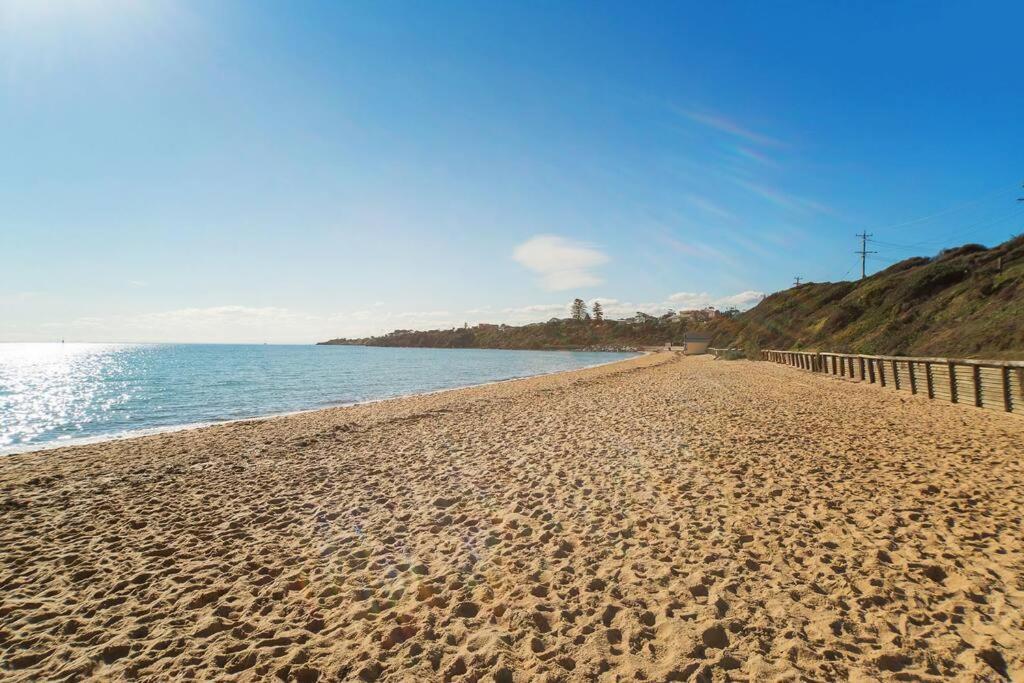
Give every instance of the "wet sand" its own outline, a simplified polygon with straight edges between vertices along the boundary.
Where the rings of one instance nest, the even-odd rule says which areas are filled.
[[[0,459],[0,677],[6,680],[99,679],[571,681],[649,680],[1024,680],[1024,420],[761,363],[656,354],[618,364],[509,383]]]

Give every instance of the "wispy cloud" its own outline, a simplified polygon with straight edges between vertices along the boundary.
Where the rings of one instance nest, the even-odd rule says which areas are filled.
[[[553,313],[566,312],[569,308],[569,304],[537,304],[518,307],[512,307],[503,309],[503,313],[510,314],[520,314]]]
[[[773,147],[782,147],[786,144],[775,138],[755,132],[724,116],[707,112],[702,112],[690,110],[684,110],[680,112],[689,119],[702,125],[758,145]]]
[[[778,169],[780,164],[763,153],[746,146],[741,145],[737,145],[733,151],[736,155],[742,159],[755,161],[765,166]]]
[[[835,213],[831,208],[817,201],[790,194],[763,184],[754,182],[739,178],[732,178],[734,183],[744,189],[779,207],[795,211],[807,213],[813,212],[834,215]]]
[[[0,305],[5,305],[26,304],[44,298],[44,293],[33,291],[19,291],[17,292],[0,292]]]
[[[519,245],[513,250],[513,259],[528,269],[540,275],[542,286],[547,289],[555,291],[592,286],[604,281],[592,270],[610,260],[605,253],[591,245],[574,241],[555,235],[538,235]]]
[[[671,235],[662,234],[657,236],[658,240],[674,251],[683,255],[706,261],[714,261],[728,266],[732,268],[738,268],[739,264],[733,256],[704,242],[693,240],[683,241]]]
[[[731,220],[735,218],[734,214],[720,206],[708,198],[692,194],[685,194],[686,201],[706,214],[720,218]]]

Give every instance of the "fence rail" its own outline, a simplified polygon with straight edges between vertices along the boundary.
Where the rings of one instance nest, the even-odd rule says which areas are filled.
[[[1024,415],[1024,361],[1009,361],[868,355],[796,351],[764,350],[761,359],[796,367],[804,370],[878,384],[895,390],[924,395],[929,398],[971,405],[976,407]]]

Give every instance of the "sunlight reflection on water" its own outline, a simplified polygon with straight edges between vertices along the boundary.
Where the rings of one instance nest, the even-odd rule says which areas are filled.
[[[81,430],[84,423],[117,409],[129,396],[126,385],[108,380],[124,372],[125,356],[136,346],[123,344],[6,344],[0,345],[0,415],[3,419],[0,429],[0,448],[35,440],[49,433],[56,438],[69,438],[69,433]]]
[[[113,437],[146,430],[258,416],[389,397],[576,368],[628,357],[634,354],[560,352],[244,345],[0,343],[0,455],[76,439]]]

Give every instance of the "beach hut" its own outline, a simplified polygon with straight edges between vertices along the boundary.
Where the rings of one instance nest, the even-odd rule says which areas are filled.
[[[704,333],[695,333],[687,332],[684,336],[684,355],[692,355],[703,354],[707,352],[707,348],[711,341],[711,335]]]

